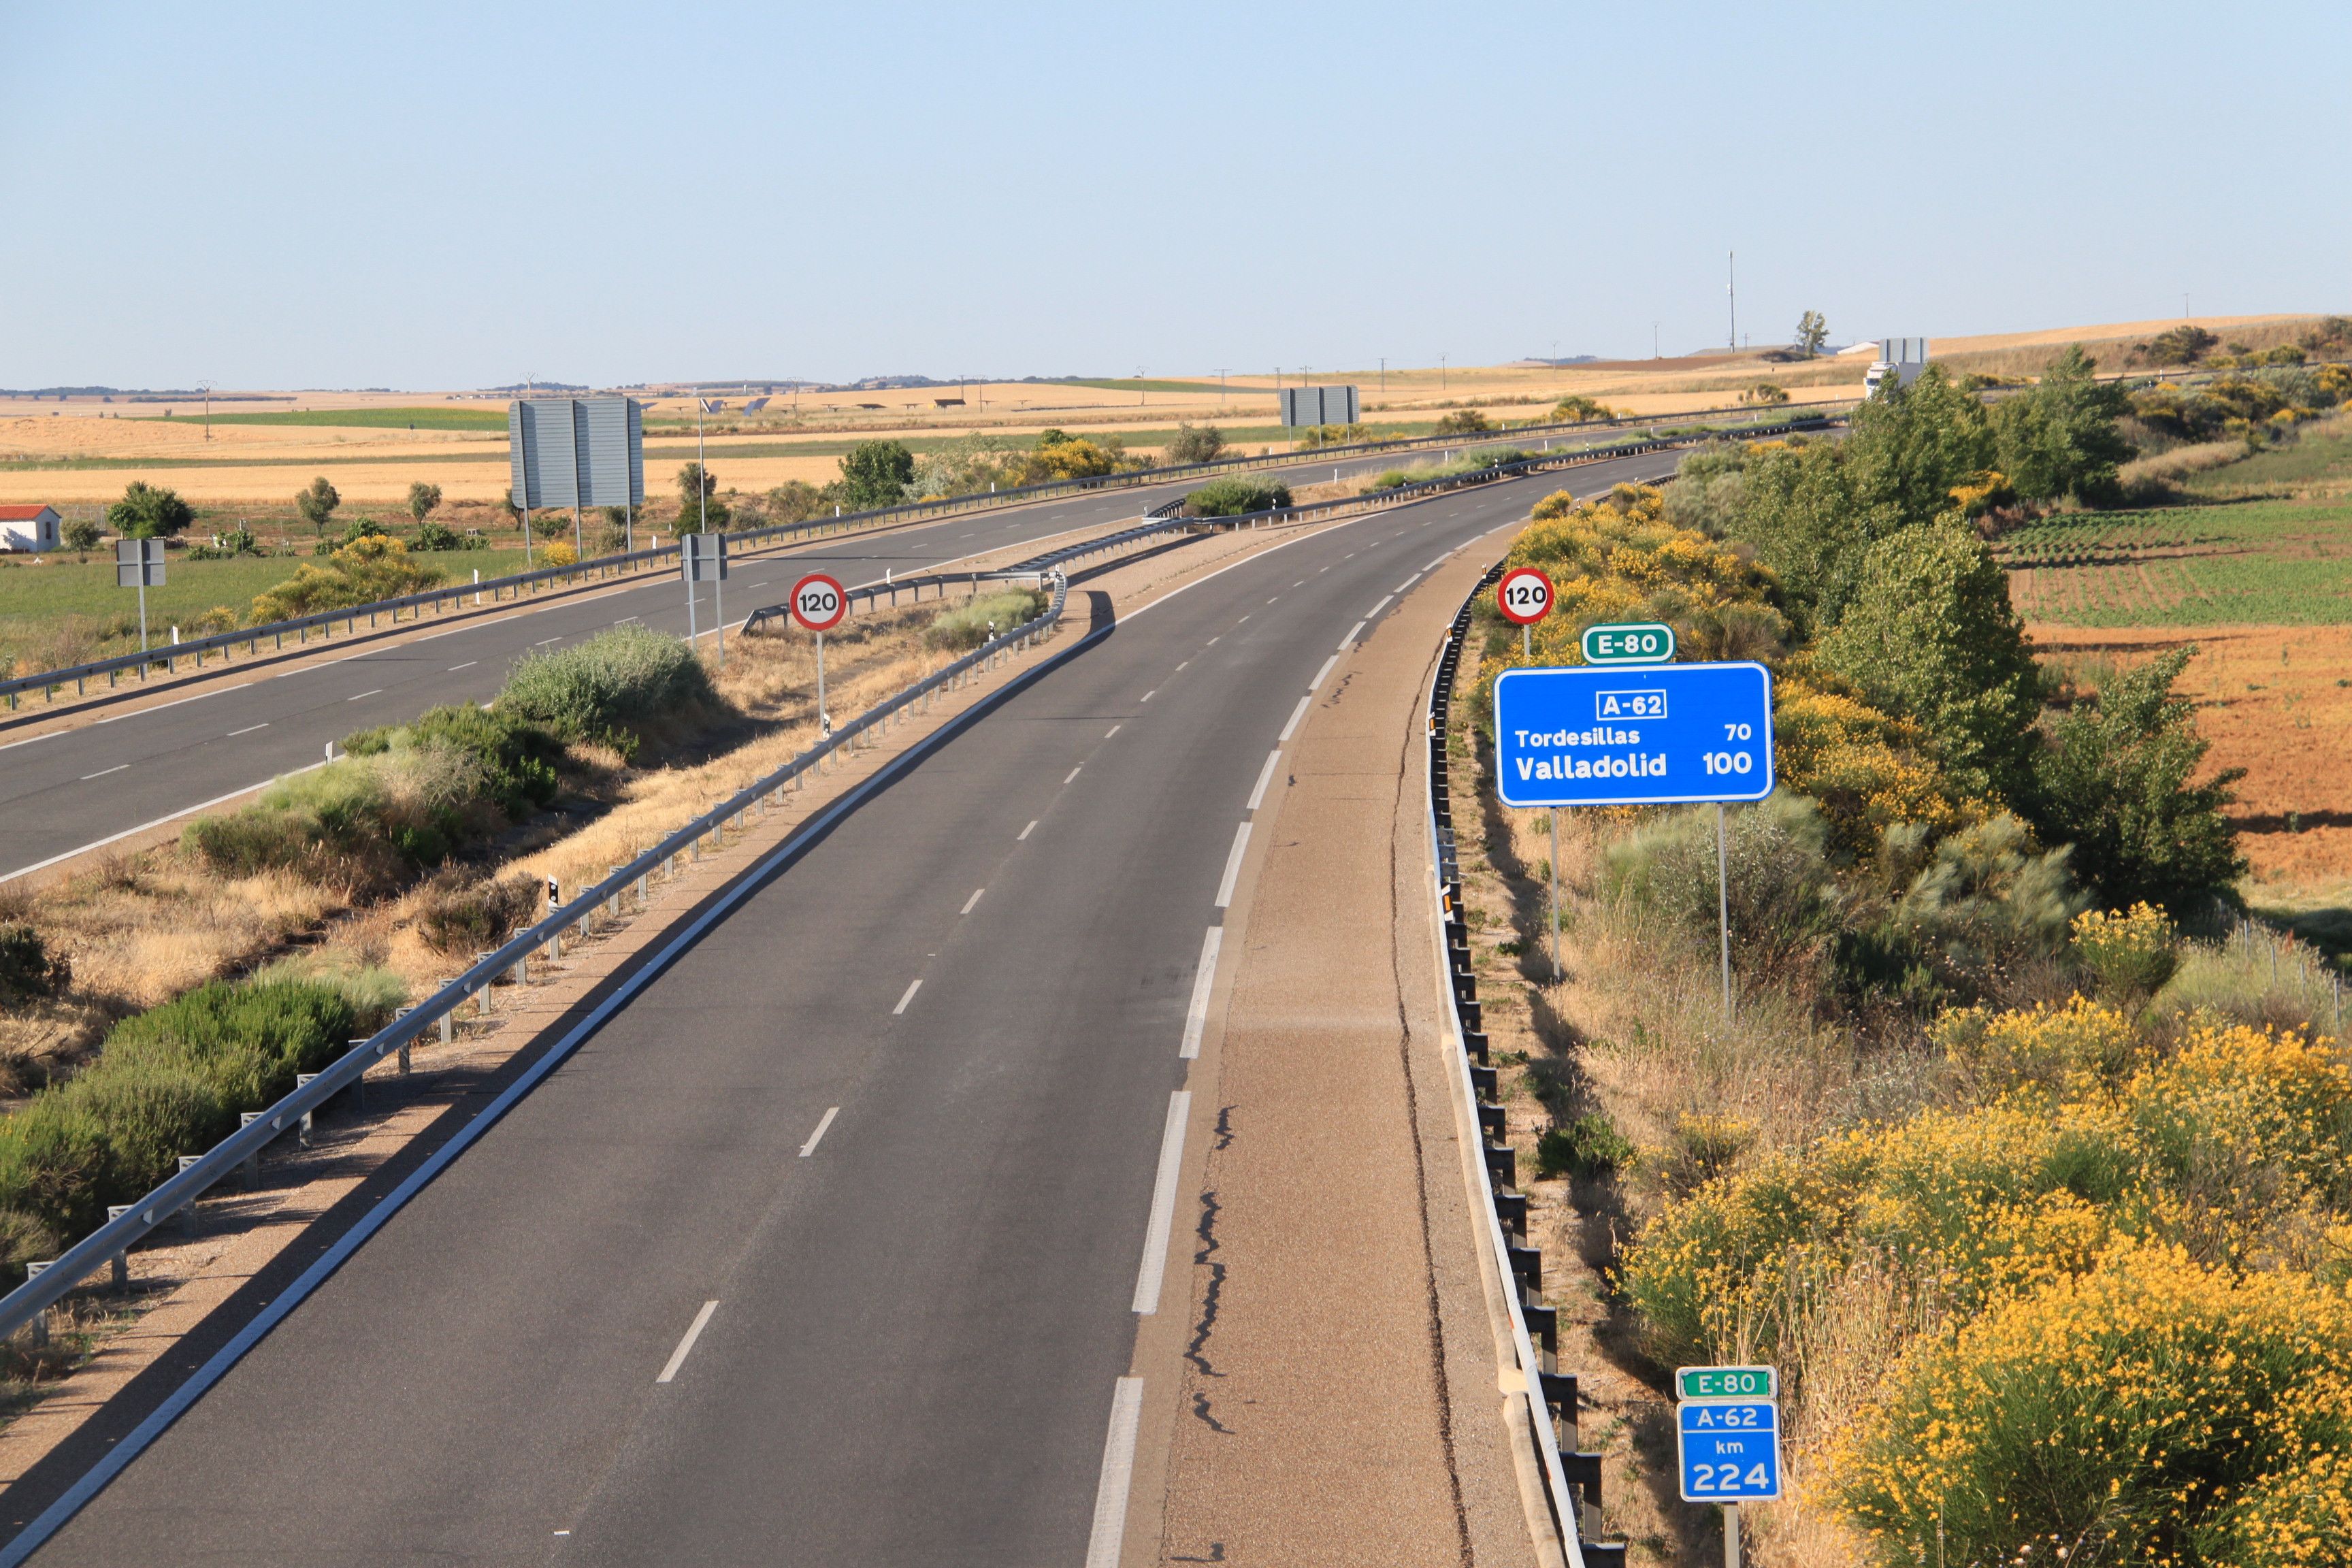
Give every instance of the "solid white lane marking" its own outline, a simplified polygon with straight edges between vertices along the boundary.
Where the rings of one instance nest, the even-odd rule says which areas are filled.
[[[1310,694],[1318,689],[1335,666],[1339,656],[1336,653],[1328,657],[1310,683],[1308,689]]]
[[[922,984],[921,977],[913,980],[892,1010],[893,1016],[903,1015]]]
[[[1131,1309],[1139,1315],[1156,1314],[1162,1288],[1191,1098],[1190,1090],[1172,1090],[1164,1130],[1140,1272]]]
[[[1386,595],[1367,612],[1366,620],[1377,616],[1394,597],[1393,594]]]
[[[985,891],[983,888],[974,890],[960,911],[960,915],[969,915],[981,900]]]
[[[1117,1380],[1084,1568],[1117,1568],[1121,1555],[1139,1426],[1143,1379],[1125,1376]]]
[[[229,732],[228,738],[233,738],[256,731],[260,729],[269,727],[269,721],[263,721],[259,723]]]
[[[1214,902],[1216,908],[1224,909],[1230,905],[1251,830],[1251,824],[1245,821],[1239,825],[1220,884]]]
[[[1114,737],[1123,726],[1119,724],[1114,724],[1105,736],[1106,740]]]
[[[1254,812],[1259,808],[1280,763],[1281,752],[1277,748],[1270,753],[1247,803],[1247,809]]]
[[[701,1307],[676,1349],[657,1376],[656,1384],[669,1384],[679,1370],[719,1305],[718,1300],[707,1300]]]
[[[1222,941],[1222,927],[1209,927],[1205,937],[1187,1014],[1179,1058],[1189,1060],[1198,1058],[1214,979],[1214,973]]]
[[[245,681],[133,710],[128,713],[119,714],[95,720],[96,724],[110,723],[121,719],[131,718],[159,711],[256,684],[252,681]]]
[[[1278,742],[1286,742],[1305,716],[1312,700],[1312,693],[1300,699],[1297,706],[1278,735]]]
[[[54,731],[46,733],[34,735],[24,739],[0,745],[0,752],[53,738],[68,731]]]
[[[1359,620],[1343,638],[1339,646],[1342,650],[1351,647],[1368,623]]]
[[[836,1117],[840,1107],[828,1108],[809,1138],[799,1149],[799,1157],[803,1158],[811,1157],[824,1136]]]
[[[476,666],[480,661],[477,660],[470,660],[457,666],[450,667],[447,672],[454,672]]]
[[[1083,763],[1074,767],[1066,777],[1065,782],[1066,785],[1072,782],[1077,777],[1083,767]]]
[[[81,775],[80,783],[127,769],[131,764],[126,763],[86,775]]]
[[[360,700],[372,696],[383,694],[383,689],[375,689],[371,690],[353,695],[345,699],[346,701],[353,701]]]
[[[0,876],[1,884],[95,850],[148,830],[263,788],[275,782],[275,778],[230,792],[26,866]],[[283,777],[316,770],[325,764],[321,761],[278,776]]]
[[[1038,824],[1037,820],[1032,820],[1016,837],[1016,842],[1024,841]]]

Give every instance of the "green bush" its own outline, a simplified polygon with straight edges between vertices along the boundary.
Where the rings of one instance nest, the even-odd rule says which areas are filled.
[[[0,924],[0,1003],[23,1001],[57,994],[70,985],[71,965],[63,954],[51,954],[37,931],[28,924]]]
[[[561,789],[555,767],[563,758],[563,742],[545,727],[502,709],[484,710],[469,703],[437,706],[405,726],[388,726],[354,732],[342,742],[343,750],[354,757],[410,752],[445,745],[470,755],[482,768],[482,791],[510,820],[520,820],[551,804]]]
[[[667,713],[716,710],[721,703],[698,658],[684,640],[640,626],[614,627],[574,647],[526,656],[516,664],[497,700],[497,710],[514,719],[532,721],[564,738],[610,745],[633,756],[647,726]]]
[[[1164,449],[1164,455],[1168,462],[1181,464],[1213,462],[1223,452],[1226,443],[1222,430],[1213,425],[1197,426],[1181,421],[1176,432]]]
[[[1440,437],[1482,433],[1493,429],[1495,425],[1485,414],[1474,408],[1465,408],[1448,413],[1441,417],[1434,427],[1433,433]]]
[[[1030,621],[1044,612],[1050,600],[1045,593],[1025,589],[1017,589],[975,597],[936,616],[925,633],[925,646],[937,650],[961,653],[977,647],[992,637]]]
[[[418,924],[428,944],[440,952],[467,956],[498,947],[538,912],[541,889],[537,878],[524,874],[494,880],[453,870],[433,879],[419,893]]]
[[[2091,505],[2110,504],[2119,499],[2118,465],[2133,457],[2132,447],[2120,432],[2117,421],[2131,411],[2130,394],[2120,384],[2095,381],[2095,363],[2074,345],[2046,371],[2033,390],[2004,400],[1992,410],[1991,419],[1999,447],[1998,468],[2019,496],[2041,501],[2072,497]]]
[[[1185,506],[1186,514],[1198,517],[1230,517],[1291,506],[1292,494],[1288,487],[1276,480],[1248,476],[1228,476],[1208,481],[1187,495]]]
[[[1633,1162],[1635,1147],[1618,1131],[1603,1113],[1591,1112],[1567,1125],[1548,1130],[1539,1140],[1537,1148],[1537,1174],[1544,1180],[1565,1175],[1591,1178],[1613,1173]]]
[[[1814,802],[1778,793],[1758,805],[1733,810],[1727,821],[1729,918],[1737,962],[1743,973],[1806,983],[1817,971],[1839,926],[1843,900],[1836,886],[1827,855],[1827,827]],[[1665,813],[1609,847],[1602,869],[1602,888],[1611,900],[1668,933],[1694,959],[1717,952],[1720,920],[1715,812],[1696,808]]]
[[[915,479],[915,460],[911,450],[899,441],[884,439],[860,442],[839,460],[844,502],[850,510],[876,510],[898,505],[906,500]]]
[[[446,552],[488,549],[488,541],[478,532],[462,533],[436,521],[428,519],[419,525],[412,549],[420,552]]]
[[[2180,916],[2232,883],[2246,868],[2223,808],[2235,799],[2230,786],[2244,771],[2233,768],[2195,784],[2210,744],[2197,731],[2194,702],[2172,689],[2196,649],[2181,647],[2140,666],[2055,722],[2033,772],[2036,824],[2046,841],[2073,845],[2074,867],[2109,908],[2147,901]]]
[[[406,884],[421,868],[436,864],[465,843],[486,835],[501,824],[485,791],[485,767],[472,753],[459,745],[439,742],[334,761],[322,768],[281,778],[251,805],[224,816],[199,818],[184,831],[183,843],[221,875],[247,876],[269,869],[289,870],[315,882],[339,884],[358,892],[380,892]]]
[[[129,1202],[174,1173],[179,1155],[200,1152],[236,1128],[238,1112],[260,1108],[291,1089],[296,1073],[316,1070],[343,1051],[349,1040],[379,1025],[386,1009],[356,1005],[346,986],[316,981],[216,982],[115,1026],[97,1059],[70,1082],[41,1092],[0,1126],[0,1238],[16,1247],[42,1247],[96,1227],[109,1204]],[[12,1251],[7,1261],[17,1268],[36,1252]]]
[[[141,479],[129,483],[121,500],[107,508],[107,523],[122,538],[164,538],[181,533],[195,521],[195,511],[182,497],[168,488],[152,486]]]

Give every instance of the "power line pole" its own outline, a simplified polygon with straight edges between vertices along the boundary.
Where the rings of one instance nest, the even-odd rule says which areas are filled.
[[[1736,252],[1727,252],[1727,298],[1729,301],[1730,332],[1727,346],[1736,351],[1738,345],[1738,339],[1736,303]]]

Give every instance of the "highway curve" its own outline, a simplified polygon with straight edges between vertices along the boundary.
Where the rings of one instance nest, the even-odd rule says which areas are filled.
[[[1130,1367],[1139,1265],[1193,973],[1251,792],[1319,668],[1433,563],[1564,482],[1581,491],[1670,470],[1671,452],[1462,492],[1297,538],[1150,605],[951,738],[741,905],[408,1205],[48,1542],[40,1563],[758,1563],[1029,1567],[1085,1563],[1115,1383]]]
[[[124,710],[92,723],[0,743],[0,881],[322,759],[325,745],[359,729],[406,721],[439,702],[486,700],[500,687],[513,660],[534,648],[562,647],[629,620],[683,635],[688,624],[684,585],[674,573],[607,594],[558,600],[357,652],[339,660],[257,669],[248,680],[226,679],[175,702]],[[1195,482],[1076,495],[1065,500],[961,515],[872,535],[851,535],[735,562],[723,603],[730,623],[758,605],[780,603],[800,572],[826,569],[853,584],[1086,527],[1129,519],[1194,487]],[[1428,453],[1355,459],[1332,466],[1351,474],[1425,459]],[[1292,464],[1276,476],[1303,484],[1330,470]],[[709,628],[713,595],[704,586],[698,625]],[[37,722],[37,703],[24,716]]]

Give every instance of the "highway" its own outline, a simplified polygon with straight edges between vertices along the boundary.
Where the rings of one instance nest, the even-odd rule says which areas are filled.
[[[1296,538],[1150,605],[948,740],[751,896],[421,1193],[51,1540],[38,1563],[754,1563],[1029,1567],[1084,1563],[1115,1382],[1129,1371],[1144,1242],[1193,973],[1250,799],[1318,672],[1444,556],[1565,482],[1580,492],[1672,469],[1668,453],[1461,492]],[[1159,1310],[1185,1312],[1189,1275],[1178,1254]]]
[[[178,701],[122,710],[87,724],[10,742],[0,730],[0,882],[320,760],[327,745],[359,729],[405,721],[437,703],[486,700],[499,689],[515,658],[539,648],[562,647],[630,620],[684,636],[688,620],[684,584],[672,574],[609,594],[557,600],[392,643],[368,645],[339,660],[257,668],[249,679],[208,682]],[[852,585],[1082,528],[1128,520],[1194,487],[1188,484],[1128,489],[952,518],[871,536],[853,535],[735,562],[723,596],[730,623],[758,605],[779,603],[801,572],[825,569]],[[1375,472],[1428,454],[1338,463],[1343,473]],[[1278,469],[1277,477],[1302,484],[1328,474],[1328,465]],[[699,626],[709,631],[713,596],[707,585],[700,590]]]

